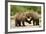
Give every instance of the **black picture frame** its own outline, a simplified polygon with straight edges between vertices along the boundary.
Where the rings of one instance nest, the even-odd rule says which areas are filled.
[[[10,33],[19,33],[30,32],[40,32],[45,31],[45,3],[43,2],[35,2],[23,1],[15,1],[9,0],[5,0],[5,34]],[[12,32],[8,32],[8,2],[13,2],[24,3],[28,3],[39,4],[43,4],[43,9],[44,7],[43,11],[44,11],[43,16],[44,22],[43,20],[44,24],[43,22],[44,27],[43,25],[43,30],[39,30],[35,31],[37,30],[33,31],[22,31]]]

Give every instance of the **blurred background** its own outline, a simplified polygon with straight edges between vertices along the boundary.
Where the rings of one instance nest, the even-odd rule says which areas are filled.
[[[27,12],[25,11],[29,12],[27,11],[31,12],[31,10],[40,14],[41,14],[41,6],[27,6],[15,5],[11,5],[10,8],[11,6],[11,11],[10,15],[13,16],[17,13],[20,12]]]

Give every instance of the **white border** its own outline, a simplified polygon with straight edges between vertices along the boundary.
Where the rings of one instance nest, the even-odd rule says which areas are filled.
[[[41,4],[33,4],[29,3],[31,4],[25,3],[16,3],[8,2],[8,32],[20,31],[28,31],[39,30],[43,30],[43,5]],[[25,28],[27,29],[23,28],[22,30],[22,28],[10,29],[10,5],[18,5],[29,6],[41,6],[41,12],[42,10],[41,15],[41,19],[42,17],[41,21],[42,19],[41,28]]]

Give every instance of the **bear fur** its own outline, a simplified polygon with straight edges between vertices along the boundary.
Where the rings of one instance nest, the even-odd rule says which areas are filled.
[[[28,12],[26,16],[29,17],[27,18],[32,17],[29,22],[30,24],[33,19],[33,24],[34,26],[36,22],[36,25],[39,25],[39,14],[36,12],[29,12],[29,14]]]

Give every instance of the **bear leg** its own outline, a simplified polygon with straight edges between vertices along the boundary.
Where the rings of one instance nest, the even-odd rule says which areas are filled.
[[[21,22],[19,22],[19,26],[21,26]]]
[[[36,25],[39,25],[39,19],[36,20]]]
[[[21,26],[21,22],[17,20],[16,19],[15,26]]]
[[[31,18],[29,23],[31,24],[31,21],[34,19],[32,18]]]
[[[33,26],[35,26],[35,20],[33,20]]]
[[[25,26],[24,21],[22,21],[23,26]]]

